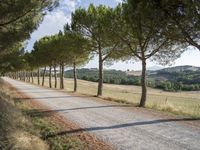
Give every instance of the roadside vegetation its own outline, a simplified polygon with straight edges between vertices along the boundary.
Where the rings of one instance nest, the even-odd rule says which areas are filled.
[[[45,150],[49,149],[53,150],[84,149],[86,150],[93,146],[91,142],[90,145],[88,140],[84,141],[84,135],[80,133],[71,135],[73,134],[56,135],[56,133],[64,130],[68,130],[72,128],[66,125],[63,120],[59,119],[55,114],[55,113],[42,108],[40,105],[32,103],[31,101],[25,98],[21,95],[14,89],[5,83],[1,79],[0,83],[1,87],[0,100],[0,132],[1,132],[0,137],[0,149],[9,149],[32,150]],[[98,145],[95,146],[98,147]]]
[[[22,111],[19,109],[11,95],[12,95],[11,91],[3,84],[1,79],[1,81],[0,86],[1,84],[0,103],[0,108],[1,106],[0,113],[0,149],[21,149],[23,150],[28,149],[32,150],[36,149],[41,150],[48,149],[48,144],[40,138],[39,134],[34,134],[32,133],[37,132],[37,130],[33,130],[31,133],[29,129],[33,129],[34,127],[33,125],[27,117],[27,116],[23,115]],[[1,87],[4,86],[4,88]]]

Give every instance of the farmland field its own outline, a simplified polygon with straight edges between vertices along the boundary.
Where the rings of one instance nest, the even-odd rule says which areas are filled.
[[[148,88],[147,101],[147,107],[165,111],[172,112],[177,114],[181,114],[199,118],[200,116],[200,91],[186,92],[168,92],[156,89],[150,88]],[[107,99],[112,100],[131,103],[136,105],[139,103],[141,92],[140,86],[115,85],[111,84],[104,84],[103,96],[101,97]],[[95,96],[95,95],[97,91],[97,83],[82,80],[78,80],[78,88],[77,92],[81,94],[87,94],[85,95]],[[65,89],[68,93],[73,91],[73,79],[66,78],[64,83],[65,85]],[[45,78],[45,86],[48,86],[48,78]],[[54,86],[54,81],[52,78],[52,86]],[[36,77],[33,82],[36,83]],[[59,87],[59,78],[58,80],[58,89]]]

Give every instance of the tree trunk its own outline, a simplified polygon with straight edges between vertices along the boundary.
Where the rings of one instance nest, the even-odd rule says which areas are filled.
[[[64,89],[64,64],[62,62],[60,65],[60,89]]]
[[[16,80],[18,80],[18,72],[16,72]]]
[[[55,83],[54,87],[57,88],[57,77],[56,66],[54,66],[54,73]]]
[[[19,70],[17,73],[17,80],[19,80]]]
[[[76,64],[75,61],[73,65],[73,69],[74,83],[74,92],[78,91],[77,90],[77,74],[76,70],[77,72],[76,68]]]
[[[31,71],[31,75],[32,83],[34,83],[33,72],[34,71]]]
[[[17,72],[14,72],[14,78],[16,81],[17,77]]]
[[[31,82],[31,72],[29,70],[28,75],[28,82]]]
[[[24,80],[26,83],[26,71],[24,71]]]
[[[62,65],[60,63],[60,89],[62,89]]]
[[[29,71],[26,71],[26,81],[29,82]]]
[[[99,74],[98,87],[97,96],[102,96],[103,82],[103,63],[101,51],[99,51]]]
[[[19,73],[19,79],[21,82],[22,79],[21,70]]]
[[[26,74],[26,81],[29,82],[29,71],[27,71]]]
[[[23,72],[21,70],[20,75],[20,80],[23,81]]]
[[[40,68],[38,68],[38,72],[37,75],[38,77],[37,76],[38,80],[38,85],[40,85]]]
[[[21,71],[21,81],[24,81],[24,73],[25,72]]]
[[[64,64],[62,64],[62,87],[64,90]]]
[[[50,65],[49,70],[49,87],[52,88],[51,80],[52,74],[51,72],[52,68]]]
[[[143,59],[142,62],[142,72],[141,81],[142,93],[140,102],[139,106],[141,107],[145,107],[147,93],[146,80],[146,59]]]
[[[46,65],[43,72],[42,85],[43,87],[44,85],[45,79],[46,67]]]

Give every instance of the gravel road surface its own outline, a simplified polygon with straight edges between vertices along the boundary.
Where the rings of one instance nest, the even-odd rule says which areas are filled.
[[[125,150],[200,150],[200,132],[199,128],[194,128],[187,123],[187,118],[177,119],[165,117],[160,117],[163,115],[157,115],[149,110],[141,109],[122,104],[100,100],[95,100],[92,98],[88,98],[77,96],[72,96],[60,91],[51,89],[44,88],[34,85],[10,79],[11,78],[4,77],[3,79],[9,83],[23,93],[29,97],[34,98],[35,100],[57,112],[68,120],[72,121],[85,130],[94,135],[100,139],[110,144],[114,149]],[[57,134],[74,133],[79,132],[79,130],[73,130],[69,132],[62,132]]]

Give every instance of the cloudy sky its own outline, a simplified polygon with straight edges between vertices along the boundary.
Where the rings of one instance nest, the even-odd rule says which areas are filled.
[[[27,50],[31,50],[34,42],[44,36],[48,35],[52,35],[63,29],[63,27],[67,22],[70,23],[71,17],[71,12],[73,12],[76,8],[81,7],[87,8],[91,2],[95,5],[101,5],[99,4],[107,5],[111,7],[115,7],[120,0],[60,0],[60,6],[53,11],[47,14],[37,30],[36,31],[32,33],[30,40],[28,41]],[[200,66],[200,53],[198,50],[190,48],[192,49],[189,50],[182,54],[181,58],[177,59],[173,64],[172,66],[187,65],[189,65]],[[116,62],[111,65],[106,65],[105,68],[109,69],[128,70],[126,69],[137,70],[141,70],[141,66],[140,62]],[[97,68],[98,66],[98,59],[94,57],[94,60],[92,60],[85,66],[83,67],[92,68]],[[157,66],[159,66],[159,64],[148,62],[148,67]]]

